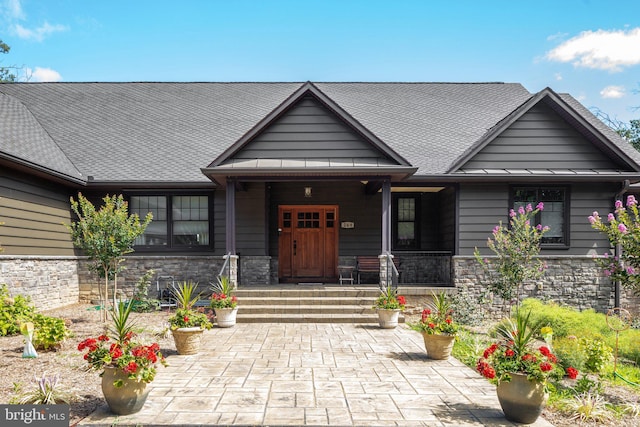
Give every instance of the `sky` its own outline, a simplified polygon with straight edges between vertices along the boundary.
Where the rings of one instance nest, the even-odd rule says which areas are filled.
[[[520,83],[533,94],[547,87],[559,93],[569,93],[593,111],[599,111],[618,123],[640,118],[640,61],[640,0],[384,0],[173,0],[0,0],[0,39],[10,46],[10,53],[0,56],[0,66],[18,66],[21,79],[31,82],[55,81],[70,82],[174,81],[241,82],[285,81],[289,82],[378,81],[421,82],[499,82]]]

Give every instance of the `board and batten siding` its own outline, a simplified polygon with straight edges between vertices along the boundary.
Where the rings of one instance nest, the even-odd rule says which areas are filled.
[[[568,169],[583,170],[610,170],[621,169],[621,166],[616,164],[589,141],[566,122],[548,106],[543,103],[539,103],[527,112],[492,141],[464,165],[463,169],[526,169],[533,170],[537,169],[564,170]]]
[[[0,175],[0,222],[5,222],[0,227],[0,245],[4,250],[1,254],[8,255],[46,255],[71,256],[75,254],[69,231],[64,224],[71,224],[71,218],[69,198],[70,193],[65,190],[57,190],[50,184],[42,183],[35,179],[20,175],[11,175],[7,174]]]
[[[510,208],[508,204],[510,188],[509,184],[461,185],[459,193],[459,255],[472,255],[475,247],[479,248],[483,254],[490,255],[491,253],[486,245],[487,238],[491,236],[492,229],[501,221],[506,225],[509,220],[508,213]],[[604,216],[612,210],[614,194],[621,189],[611,184],[590,184],[566,185],[570,199],[569,204],[569,249],[563,249],[543,248],[541,255],[565,255],[590,256],[597,252],[601,254],[609,246],[606,237],[592,229],[588,221],[588,217],[593,211],[597,211]]]
[[[307,96],[294,105],[285,113],[232,157],[236,159],[348,159],[368,160],[384,159],[383,155],[333,113],[311,96]]]

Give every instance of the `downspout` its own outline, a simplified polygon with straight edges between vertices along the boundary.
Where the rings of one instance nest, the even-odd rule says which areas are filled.
[[[621,284],[620,280],[616,280],[614,284],[614,308],[620,307],[621,301]],[[621,199],[622,196],[627,192],[630,187],[630,181],[625,179],[622,183],[622,187],[620,191],[614,195],[614,202]],[[622,251],[622,246],[618,243],[615,248],[615,256],[621,259]]]

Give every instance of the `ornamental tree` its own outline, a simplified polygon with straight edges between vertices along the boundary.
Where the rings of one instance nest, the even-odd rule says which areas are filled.
[[[637,199],[632,195],[628,195],[626,202],[626,208],[620,200],[615,201],[615,211],[607,215],[606,223],[600,216],[597,211],[587,218],[594,229],[606,234],[612,247],[620,247],[619,253],[612,257],[607,251],[601,256],[594,259],[603,270],[605,275],[616,281],[620,281],[621,285],[630,290],[636,295],[640,295],[640,219]]]
[[[92,203],[78,192],[78,200],[70,199],[72,209],[79,219],[68,226],[74,245],[82,249],[92,262],[90,269],[105,279],[104,292],[99,288],[102,304],[105,309],[108,298],[109,280],[113,280],[113,303],[116,308],[117,275],[123,268],[124,255],[133,252],[133,244],[136,238],[144,233],[145,229],[152,219],[152,214],[148,213],[142,222],[137,214],[128,214],[128,204],[121,195],[105,196],[103,200],[104,204],[97,211]],[[102,319],[106,321],[106,309]]]
[[[487,247],[496,255],[491,258],[483,258],[476,246],[474,256],[484,270],[489,291],[503,299],[506,304],[514,299],[518,302],[519,288],[524,282],[538,279],[543,275],[547,265],[538,258],[540,250],[540,243],[544,233],[548,231],[550,227],[531,224],[537,213],[545,208],[541,201],[534,210],[531,204],[519,207],[517,211],[511,209],[509,213],[510,220],[508,226],[503,225],[502,221],[493,229],[492,234],[487,241]]]

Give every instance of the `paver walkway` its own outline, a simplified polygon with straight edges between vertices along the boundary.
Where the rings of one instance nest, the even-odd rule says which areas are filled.
[[[79,425],[260,425],[331,426],[511,426],[515,424],[505,420],[496,397],[495,387],[457,360],[437,361],[427,359],[421,335],[402,325],[392,330],[384,330],[373,324],[275,324],[240,324],[228,329],[215,328],[204,333],[202,350],[198,355],[188,356],[171,355],[167,357],[170,367],[160,368],[144,408],[137,414],[117,417],[110,414],[105,404]],[[541,418],[532,426],[539,427],[552,425]]]

